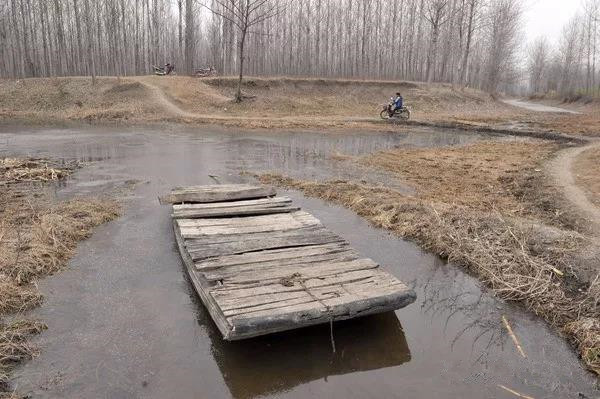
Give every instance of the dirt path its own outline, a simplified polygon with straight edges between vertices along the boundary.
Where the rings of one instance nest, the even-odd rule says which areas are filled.
[[[549,170],[557,185],[572,204],[578,208],[582,215],[588,219],[595,232],[600,236],[600,209],[591,202],[581,188],[577,186],[572,171],[574,160],[583,152],[590,149],[600,147],[600,141],[593,144],[562,151],[549,165]],[[137,80],[146,86],[153,94],[156,100],[170,113],[176,116],[208,121],[229,120],[264,120],[260,117],[245,117],[204,114],[198,114],[184,110],[167,96],[161,88],[143,79]],[[529,105],[537,107],[533,110],[540,112],[574,112],[568,110],[540,105],[512,100],[504,100],[509,104],[530,109]],[[287,122],[314,121],[323,118],[301,118],[279,117],[274,119]],[[350,118],[344,118],[346,122]],[[333,120],[328,117],[328,121]]]
[[[560,152],[558,156],[549,163],[549,171],[554,180],[556,185],[562,190],[566,198],[575,206],[576,206],[583,216],[588,219],[596,234],[600,236],[600,208],[593,204],[582,189],[576,184],[573,172],[573,165],[576,159],[585,151],[600,148],[600,142],[596,141],[591,144],[585,146],[567,149]]]
[[[168,112],[176,116],[184,117],[189,118],[194,118],[199,115],[186,111],[173,102],[159,87],[152,84],[143,79],[137,79],[140,83],[147,87],[152,93],[156,101]]]
[[[507,100],[502,100],[502,102],[517,107],[537,112],[565,113],[574,114],[580,114],[580,112],[570,110],[562,108],[544,105],[542,104],[525,101],[518,100],[514,99]]]
[[[161,88],[142,78],[138,78],[137,80],[151,91],[156,101],[163,106],[165,110],[175,116],[207,122],[236,120],[237,121],[263,121],[267,119],[274,121],[293,123],[305,123],[310,122],[314,123],[357,122],[367,122],[380,121],[376,118],[342,117],[337,116],[327,117],[302,116],[288,117],[270,117],[266,118],[261,116],[241,116],[229,115],[205,114],[196,113],[187,111],[182,108],[170,98],[166,94]]]

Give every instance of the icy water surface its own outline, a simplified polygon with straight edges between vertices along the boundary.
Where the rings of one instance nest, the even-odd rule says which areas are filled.
[[[176,185],[214,183],[209,174],[224,182],[239,182],[251,179],[240,175],[240,171],[272,170],[307,178],[345,177],[348,169],[330,158],[333,153],[357,155],[398,146],[456,145],[479,139],[477,135],[424,131],[407,134],[350,133],[346,134],[226,132],[204,128],[196,130],[112,130],[100,129],[30,130],[5,127],[0,135],[0,155],[48,156],[92,162],[56,190],[59,197],[102,192],[139,182],[127,198],[124,216],[97,229],[91,239],[81,243],[67,270],[40,282],[47,301],[32,314],[46,321],[50,328],[38,338],[43,353],[18,370],[15,384],[21,392],[44,398],[491,398],[514,398],[502,385],[535,398],[596,398],[595,378],[583,370],[572,349],[536,317],[496,300],[473,278],[411,244],[372,227],[351,211],[291,192],[294,201],[348,241],[365,256],[375,260],[400,279],[414,286],[418,296],[416,303],[396,312],[333,324],[336,353],[332,351],[329,325],[231,343],[224,342],[190,285],[175,246],[168,207],[160,207],[156,198]],[[501,315],[507,315],[528,357],[522,359],[501,325]]]

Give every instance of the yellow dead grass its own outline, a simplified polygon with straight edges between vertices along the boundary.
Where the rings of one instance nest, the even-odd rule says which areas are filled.
[[[535,141],[512,142],[504,141],[488,141],[460,147],[432,149],[397,149],[373,154],[357,160],[359,166],[386,170],[394,176],[413,185],[417,191],[413,197],[386,187],[344,180],[318,182],[298,180],[275,174],[260,175],[261,182],[301,190],[306,194],[334,202],[350,208],[376,226],[388,229],[402,237],[414,240],[424,248],[468,269],[494,290],[499,297],[521,303],[567,335],[578,347],[584,362],[593,371],[600,372],[600,331],[597,327],[600,314],[600,281],[598,277],[587,279],[579,269],[587,261],[598,272],[595,259],[584,260],[582,256],[594,242],[585,234],[569,229],[567,224],[553,214],[561,206],[559,198],[555,198],[553,192],[539,191],[541,186],[531,182],[543,178],[537,170],[545,159],[558,148],[554,145]]]
[[[25,311],[40,304],[43,296],[37,289],[36,280],[59,270],[65,266],[74,253],[77,243],[89,236],[93,228],[116,217],[118,213],[118,204],[111,199],[77,198],[58,203],[45,193],[43,183],[64,177],[73,171],[74,164],[60,165],[45,160],[29,159],[0,159],[0,181],[4,181],[0,196],[0,317]],[[0,325],[0,387],[6,389],[11,368],[21,360],[35,356],[37,349],[28,341],[28,337],[44,329],[43,323],[25,320]]]

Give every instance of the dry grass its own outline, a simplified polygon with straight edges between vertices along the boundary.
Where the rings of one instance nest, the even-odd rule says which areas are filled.
[[[73,162],[68,164],[59,164],[50,162],[46,160],[34,159],[4,158],[0,160],[0,183],[5,184],[29,182],[43,182],[55,180],[63,178],[69,175],[71,171],[78,167],[77,163]]]
[[[565,331],[572,336],[581,354],[582,358],[591,370],[600,375],[600,320],[597,318],[583,318],[565,325]]]
[[[118,122],[125,123],[170,121],[195,123],[199,122],[251,127],[330,127],[356,123],[356,119],[366,118],[379,121],[379,107],[400,89],[415,112],[415,118],[428,118],[433,115],[450,114],[466,109],[474,112],[505,107],[482,92],[468,89],[456,90],[451,85],[404,82],[321,79],[265,78],[247,77],[243,90],[254,97],[240,104],[233,102],[236,78],[232,77],[201,79],[182,76],[145,76],[126,78],[99,78],[95,86],[89,78],[43,78],[0,81],[0,118],[8,120],[77,120]],[[158,102],[149,85],[159,87],[172,102],[186,111],[198,114],[197,118],[174,116]]]
[[[58,203],[44,190],[46,182],[66,177],[78,166],[74,163],[61,165],[46,160],[32,159],[0,159],[0,179],[5,182],[0,194],[0,316],[19,313],[39,305],[43,297],[37,289],[36,280],[62,269],[74,253],[77,243],[89,236],[93,228],[116,217],[118,213],[118,206],[115,201],[107,199],[77,198]],[[21,360],[34,356],[38,351],[27,340],[29,336],[41,331],[43,325],[30,321],[24,321],[0,326],[0,383],[7,383],[9,370]]]
[[[67,78],[48,78],[12,79],[0,80],[0,119],[26,121],[64,121],[68,120],[105,121],[109,122],[116,121],[125,122],[131,120],[153,120],[156,114],[160,115],[161,109],[149,100],[150,96],[147,89],[141,83],[127,79],[111,78],[98,78],[96,85],[92,85],[91,78],[75,77]]]
[[[30,342],[30,338],[35,335],[46,329],[45,324],[37,321],[25,320],[18,320],[7,324],[0,324],[0,388],[7,388],[6,385],[9,381],[11,368],[20,362],[27,359],[31,359],[39,353],[38,348]]]
[[[535,142],[514,143],[497,141],[480,143],[464,147],[433,149],[399,149],[375,154],[359,160],[359,164],[387,170],[415,186],[416,196],[410,196],[382,186],[374,186],[345,180],[318,182],[296,180],[278,175],[266,174],[260,176],[261,181],[303,191],[307,195],[322,198],[350,208],[376,226],[388,229],[401,236],[416,241],[424,248],[468,269],[504,299],[521,303],[564,333],[578,346],[583,359],[591,370],[598,371],[600,349],[596,325],[588,321],[600,318],[600,279],[583,279],[577,265],[582,255],[591,244],[590,238],[559,223],[552,226],[543,223],[555,220],[547,208],[538,207],[537,196],[544,195],[546,201],[557,202],[547,193],[527,193],[537,185],[522,186],[521,175],[540,174],[535,169],[557,147]]]
[[[576,182],[578,186],[584,189],[590,201],[593,202],[596,206],[600,207],[600,148],[594,148],[584,152],[578,157],[573,166]]]
[[[477,90],[456,88],[446,84],[427,84],[418,82],[270,77],[247,77],[244,83],[244,92],[253,97],[239,105],[233,101],[237,77],[225,77],[200,79],[183,76],[143,76],[125,78],[101,77],[94,86],[90,78],[76,77],[58,78],[0,79],[0,120],[41,123],[71,121],[82,121],[125,124],[175,122],[180,123],[206,123],[249,128],[353,128],[389,129],[393,126],[378,119],[381,104],[387,101],[392,94],[400,90],[413,111],[412,119],[418,123],[449,125],[466,128],[514,128],[515,123],[521,127],[549,132],[554,131],[576,134],[597,135],[600,130],[600,121],[597,104],[584,107],[582,115],[537,113],[506,105]],[[152,86],[158,87],[172,103],[192,115],[176,115],[157,99]]]
[[[233,102],[237,77],[225,77],[200,79],[183,76],[144,76],[123,78],[101,77],[94,86],[90,78],[78,77],[54,78],[6,79],[0,80],[0,120],[41,123],[73,121],[128,124],[173,122],[180,123],[206,123],[249,128],[344,128],[399,129],[378,119],[381,104],[387,101],[392,94],[400,90],[413,111],[412,119],[418,123],[450,125],[465,128],[514,128],[515,124],[523,128],[547,132],[556,131],[572,134],[599,135],[600,121],[597,103],[584,107],[581,115],[537,113],[506,105],[477,90],[455,88],[448,84],[429,84],[417,82],[273,77],[247,77],[244,83],[244,92],[254,97],[240,104]],[[158,87],[173,104],[194,115],[175,115],[157,99],[152,86]]]
[[[518,214],[529,214],[532,209],[524,209],[524,204],[517,198],[511,195],[509,182],[513,182],[521,177],[523,173],[542,173],[537,167],[540,159],[544,159],[559,147],[555,144],[533,141],[483,141],[467,146],[434,148],[425,150],[421,149],[398,149],[377,153],[364,159],[360,162],[372,167],[385,169],[400,176],[417,190],[419,198],[431,201],[462,205],[481,210],[491,209]]]

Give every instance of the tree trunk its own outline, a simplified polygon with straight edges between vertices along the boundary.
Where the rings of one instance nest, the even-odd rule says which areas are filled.
[[[241,35],[239,47],[240,48],[239,53],[239,77],[236,96],[236,102],[239,103],[242,101],[242,91],[241,93],[243,76],[244,60],[244,49],[247,31],[247,28],[242,30]]]

